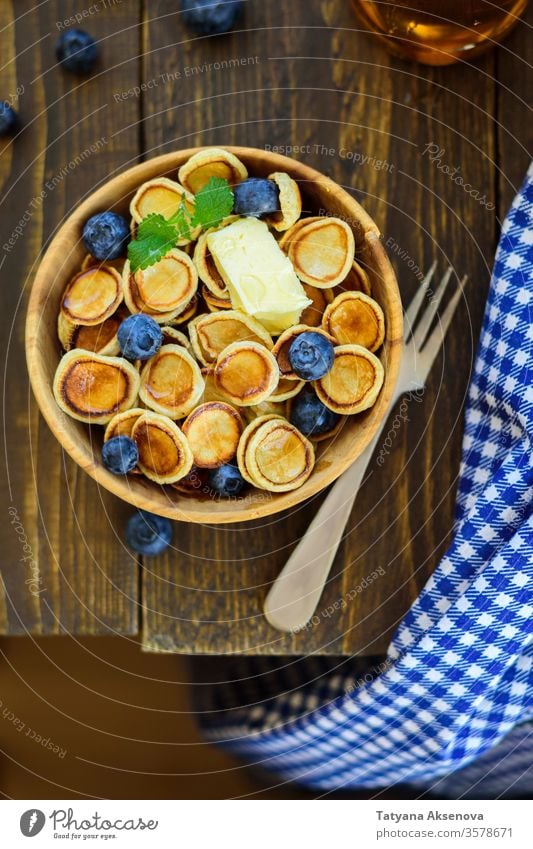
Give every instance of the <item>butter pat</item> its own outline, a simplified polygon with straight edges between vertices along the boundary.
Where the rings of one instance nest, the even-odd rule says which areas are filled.
[[[302,311],[313,302],[307,297],[289,258],[280,249],[274,237],[264,222],[254,218],[243,218],[207,236],[207,244],[216,266],[229,291],[233,308],[241,310],[254,317],[271,333],[280,333],[298,322]]]

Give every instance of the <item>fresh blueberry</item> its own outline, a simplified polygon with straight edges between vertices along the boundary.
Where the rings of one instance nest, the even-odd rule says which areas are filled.
[[[88,252],[95,258],[100,261],[115,259],[123,255],[130,237],[130,230],[128,222],[122,215],[109,211],[98,213],[87,220],[83,229],[83,241]]]
[[[212,35],[226,33],[233,27],[243,8],[243,0],[182,0],[181,5],[183,20],[192,30],[201,35]]]
[[[118,475],[124,475],[133,470],[136,466],[139,458],[139,454],[137,446],[133,439],[125,435],[118,435],[104,442],[102,449],[102,458],[104,466],[111,472]]]
[[[86,74],[90,73],[95,63],[98,53],[98,47],[93,37],[88,33],[75,27],[62,32],[56,44],[56,55],[57,59],[65,69],[73,73]]]
[[[126,541],[129,546],[140,555],[154,556],[160,554],[170,545],[172,538],[172,524],[167,518],[161,517],[143,510],[139,510],[128,519],[126,526]]]
[[[243,489],[246,483],[238,468],[231,464],[226,464],[210,471],[208,478],[208,484],[215,493],[225,497],[230,497],[238,495]]]
[[[0,136],[6,136],[14,132],[18,123],[18,118],[17,114],[7,102],[0,102]]]
[[[135,314],[129,316],[121,322],[118,331],[118,340],[121,352],[124,357],[131,360],[147,360],[158,352],[161,346],[163,338],[160,326],[149,316],[142,314]]]
[[[305,436],[317,436],[332,430],[339,421],[340,416],[327,408],[320,400],[313,391],[308,389],[303,391],[294,399],[291,410],[290,419],[291,423]]]
[[[317,380],[324,376],[332,367],[334,360],[334,348],[331,342],[323,335],[314,331],[304,331],[296,337],[290,346],[288,356],[292,368],[299,378],[305,380]]]
[[[278,187],[272,180],[259,178],[251,178],[245,180],[238,184],[233,188],[234,198],[233,213],[238,215],[259,217],[280,211],[279,192]]]

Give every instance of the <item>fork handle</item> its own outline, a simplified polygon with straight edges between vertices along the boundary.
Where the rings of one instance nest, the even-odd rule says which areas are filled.
[[[269,591],[264,604],[264,615],[272,626],[281,631],[294,632],[304,627],[312,616],[316,609],[351,512],[359,488],[385,423],[384,421],[365,450],[334,485]]]

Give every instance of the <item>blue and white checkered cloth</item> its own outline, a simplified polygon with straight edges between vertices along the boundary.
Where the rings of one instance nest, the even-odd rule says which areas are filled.
[[[533,715],[533,487],[532,450],[533,389],[530,366],[533,338],[529,309],[533,286],[533,165],[502,227],[474,372],[469,391],[454,534],[450,548],[397,630],[380,673],[358,681],[349,661],[338,671],[317,678],[307,670],[305,683],[295,687],[275,674],[269,675],[270,696],[261,689],[268,676],[254,674],[254,659],[241,659],[241,681],[255,682],[238,707],[229,707],[233,693],[215,694],[218,699],[205,733],[234,753],[285,778],[322,790],[384,787],[399,783],[430,789],[444,797],[492,798],[503,793],[533,794]]]

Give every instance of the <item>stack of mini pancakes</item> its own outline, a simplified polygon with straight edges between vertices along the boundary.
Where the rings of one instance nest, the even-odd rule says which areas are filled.
[[[234,461],[247,482],[258,489],[281,492],[299,488],[312,473],[315,460],[313,443],[335,436],[345,416],[356,414],[373,406],[384,381],[383,367],[376,354],[383,342],[385,330],[383,311],[372,295],[367,273],[354,259],[354,237],[348,224],[336,217],[301,217],[302,205],[298,185],[287,173],[269,175],[279,188],[280,211],[265,219],[283,252],[288,256],[310,302],[297,323],[274,338],[257,319],[234,307],[227,287],[208,249],[207,233],[192,232],[155,265],[132,273],[128,261],[118,260],[101,264],[88,255],[63,292],[58,318],[58,335],[64,352],[54,379],[54,394],[59,407],[71,417],[90,424],[105,425],[104,441],[121,434],[134,438],[140,452],[137,472],[158,484],[172,484],[183,492],[191,491],[187,484],[190,475]],[[194,195],[213,176],[224,177],[231,185],[249,177],[246,167],[231,152],[214,148],[198,152],[179,170],[178,181],[163,177],[142,184],[131,201],[132,232],[146,215],[156,212],[168,217],[174,213],[182,198],[193,207]],[[293,339],[308,329],[325,335],[335,347],[332,370],[311,385],[323,404],[340,416],[330,433],[306,437],[290,422],[290,406],[305,384],[292,369],[288,354]],[[117,335],[120,323],[130,314],[147,313],[162,327],[163,345],[149,361],[132,363],[121,356]],[[229,216],[217,229],[229,226],[237,217]]]

